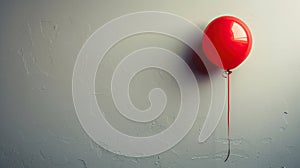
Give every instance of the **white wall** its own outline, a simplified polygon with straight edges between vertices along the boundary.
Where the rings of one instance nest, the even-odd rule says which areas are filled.
[[[112,168],[119,167],[165,167],[186,167],[241,167],[245,168],[262,167],[298,167],[300,154],[300,121],[300,103],[300,82],[298,78],[300,71],[300,54],[299,50],[300,40],[300,0],[280,1],[222,1],[218,0],[160,1],[117,1],[1,1],[0,10],[0,93],[0,167],[90,167]],[[249,58],[232,73],[232,155],[227,163],[222,162],[226,155],[226,115],[223,116],[216,130],[207,142],[199,144],[197,139],[208,109],[210,82],[201,82],[200,89],[202,102],[200,112],[195,125],[186,137],[172,149],[159,155],[138,159],[119,156],[105,150],[92,141],[82,128],[77,118],[72,99],[72,72],[76,57],[83,44],[96,29],[112,19],[124,14],[145,10],[152,10],[170,12],[186,18],[203,28],[215,17],[228,14],[237,16],[246,22],[252,31],[254,42]],[[150,34],[143,34],[128,38],[120,42],[108,52],[97,74],[96,89],[103,94],[97,95],[98,103],[102,105],[108,120],[118,129],[126,134],[137,135],[150,135],[159,132],[170,122],[165,117],[156,123],[143,124],[131,123],[119,115],[111,100],[109,80],[114,67],[123,56],[139,48],[149,46],[165,47],[179,54],[185,53],[183,44],[176,40],[165,36]],[[141,109],[149,106],[147,95],[150,88],[159,87],[165,90],[168,97],[168,102],[165,113],[171,118],[176,116],[180,95],[175,80],[168,74],[154,68],[140,73],[135,77],[130,90],[132,101]],[[199,80],[206,81],[205,77],[200,75]]]

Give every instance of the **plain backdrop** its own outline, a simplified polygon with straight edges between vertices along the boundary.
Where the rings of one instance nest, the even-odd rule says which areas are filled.
[[[181,1],[169,0],[161,1],[157,0],[147,1],[143,0],[121,1],[112,0],[108,1],[66,1],[25,1],[1,0],[0,6],[0,168],[32,168],[36,167],[63,168],[120,168],[151,167],[174,168],[219,167],[256,168],[295,168],[299,165],[300,149],[300,82],[299,78],[300,70],[300,1],[296,0],[281,1],[193,0]],[[227,151],[226,130],[226,114],[222,118],[213,135],[204,143],[198,144],[197,139],[208,109],[210,97],[210,84],[204,75],[199,75],[201,98],[201,108],[196,122],[189,134],[175,147],[159,155],[145,158],[132,158],[120,156],[107,151],[92,141],[83,130],[77,118],[72,100],[72,72],[78,52],[89,36],[98,28],[114,18],[133,12],[151,10],[169,12],[185,17],[203,29],[212,19],[221,15],[234,15],[245,21],[251,30],[253,37],[253,48],[248,59],[232,73],[232,154],[228,162],[223,162]],[[109,81],[114,68],[120,59],[131,52],[142,47],[155,46],[166,48],[180,55],[186,54],[185,47],[181,42],[166,36],[148,33],[133,36],[121,41],[108,52],[98,70],[96,82],[97,98],[105,112],[107,119],[114,127],[127,134],[138,136],[152,135],[166,128],[175,118],[180,96],[175,80],[168,73],[155,69],[148,69],[137,74],[130,85],[130,96],[135,105],[141,109],[149,107],[148,92],[154,87],[161,87],[169,97],[164,115],[155,122],[143,124],[132,123],[121,116],[115,108],[111,98]]]

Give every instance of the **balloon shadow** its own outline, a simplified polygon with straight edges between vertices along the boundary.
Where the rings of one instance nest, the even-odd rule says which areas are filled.
[[[200,40],[195,41],[194,45],[199,48],[196,50],[200,52],[198,53],[196,53],[193,49],[186,45],[184,49],[183,56],[183,58],[189,66],[194,74],[198,82],[202,82],[210,80],[209,79],[209,74],[207,69],[206,66],[209,66],[210,68],[210,73],[215,73],[220,71],[220,68],[210,62],[207,57],[206,57],[202,47],[202,40],[203,34],[200,34],[199,37]],[[207,64],[204,64],[204,60],[205,62]],[[201,26],[199,27],[203,27],[205,26]]]

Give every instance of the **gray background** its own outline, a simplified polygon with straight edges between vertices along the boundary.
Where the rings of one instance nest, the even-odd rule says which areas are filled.
[[[186,167],[250,167],[298,167],[300,154],[300,141],[299,123],[300,113],[299,94],[300,82],[298,78],[300,70],[299,48],[300,40],[300,11],[299,13],[300,1],[295,0],[283,1],[222,1],[218,0],[178,1],[171,0],[135,1],[2,1],[0,5],[0,146],[0,167],[31,167],[98,167],[109,168],[154,167],[173,168]],[[71,86],[72,72],[76,57],[85,40],[98,28],[112,19],[125,14],[145,10],[152,10],[170,12],[187,18],[203,29],[214,18],[220,15],[231,14],[243,19],[250,27],[254,38],[253,48],[249,57],[232,75],[232,155],[227,163],[222,162],[226,155],[226,114],[222,119],[214,133],[206,143],[198,144],[197,139],[208,109],[210,94],[210,85],[205,75],[199,73],[200,89],[202,102],[200,112],[196,122],[190,133],[177,145],[170,150],[159,155],[145,158],[128,158],[110,153],[91,141],[81,127],[76,115],[72,101]],[[115,108],[111,99],[109,82],[112,73],[119,60],[131,52],[142,47],[154,46],[166,48],[180,55],[186,55],[186,46],[172,38],[155,34],[142,34],[122,40],[108,52],[98,71],[96,85],[98,101],[111,124],[124,133],[137,136],[152,135],[168,127],[176,116],[180,95],[175,81],[168,73],[154,69],[150,69],[139,73],[132,82],[130,89],[131,97],[136,106],[142,109],[150,106],[147,97],[148,91],[154,87],[160,87],[165,90],[168,100],[166,111],[157,121],[143,125],[131,122],[121,117]]]

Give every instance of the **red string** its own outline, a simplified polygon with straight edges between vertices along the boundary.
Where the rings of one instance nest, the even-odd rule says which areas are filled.
[[[228,70],[228,80],[227,78],[228,85],[227,83],[228,91],[228,103],[227,101],[228,105],[228,110],[227,108],[228,111],[226,112],[228,112],[227,119],[228,124],[227,122],[228,126],[228,138],[230,134],[230,77],[231,71]]]
[[[228,147],[228,151],[227,156],[224,162],[226,162],[228,159],[230,155],[230,74],[233,72],[229,70],[225,71],[227,72],[227,87],[228,91],[227,94],[228,92],[227,107],[228,107],[227,112],[227,131]]]

